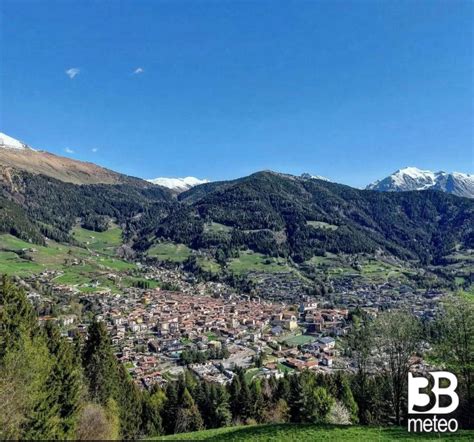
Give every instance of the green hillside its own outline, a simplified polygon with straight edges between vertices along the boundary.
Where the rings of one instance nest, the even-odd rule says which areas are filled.
[[[425,264],[437,262],[457,249],[461,252],[472,247],[474,210],[474,201],[434,191],[393,193],[364,191],[333,183],[270,172],[260,172],[237,180],[198,186],[181,195],[178,201],[165,189],[158,186],[108,185],[76,185],[17,170],[8,180],[0,179],[0,233],[9,233],[26,241],[44,245],[45,237],[63,243],[72,243],[71,230],[78,224],[98,231],[111,220],[122,226],[124,237],[137,252],[145,252],[162,260],[181,261],[187,258],[183,253],[170,257],[174,252],[166,244],[181,244],[191,249],[211,252],[218,262],[236,257],[239,251],[248,250],[268,256],[290,257],[295,263],[301,263],[328,252],[350,254],[383,252],[405,261],[417,261]],[[76,230],[77,240],[81,240],[81,231]]]
[[[152,438],[147,440],[214,440],[237,441],[310,441],[322,440],[341,441],[354,441],[358,440],[373,441],[418,440],[438,440],[443,439],[456,440],[473,440],[474,431],[461,431],[454,434],[443,433],[442,435],[425,435],[409,433],[403,428],[384,428],[353,426],[325,426],[310,424],[305,425],[287,424],[279,424],[277,425],[264,425],[229,427],[217,429]]]
[[[120,272],[122,276],[121,287],[130,287],[137,279],[126,274],[137,268],[134,263],[123,260],[116,256],[116,248],[122,244],[122,231],[119,227],[115,226],[104,232],[94,232],[76,226],[71,233],[78,245],[70,245],[48,240],[45,245],[40,245],[29,243],[9,234],[0,234],[0,273],[26,277],[46,271],[53,271],[58,274],[53,278],[56,283],[75,286],[82,292],[92,292],[110,290],[114,292],[118,290],[117,283],[109,278],[110,273]]]
[[[246,248],[270,256],[291,256],[295,262],[302,262],[325,252],[354,254],[359,253],[374,253],[379,249],[404,260],[418,260],[423,263],[434,262],[451,251],[456,243],[469,247],[472,241],[473,201],[434,191],[393,193],[384,193],[354,189],[343,185],[312,179],[307,179],[266,171],[232,181],[216,183],[196,187],[180,195],[181,207],[171,216],[165,218],[156,231],[157,235],[198,248],[210,248],[218,246],[225,251]],[[209,225],[227,226],[227,235],[218,239],[209,236]],[[140,221],[146,224],[146,217]]]

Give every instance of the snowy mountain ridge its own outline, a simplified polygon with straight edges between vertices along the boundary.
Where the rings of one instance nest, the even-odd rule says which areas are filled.
[[[383,191],[407,191],[433,189],[442,191],[456,195],[470,198],[474,198],[474,175],[457,172],[448,173],[443,171],[435,172],[428,170],[422,170],[415,167],[406,167],[397,171],[385,178],[368,185],[365,189]]]
[[[210,181],[206,179],[201,179],[194,177],[189,176],[182,178],[170,178],[162,177],[146,180],[152,183],[158,185],[168,188],[177,192],[183,192],[191,188],[200,184],[204,184]]]

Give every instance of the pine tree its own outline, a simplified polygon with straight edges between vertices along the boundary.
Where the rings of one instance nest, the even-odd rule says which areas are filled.
[[[291,376],[289,384],[288,402],[290,410],[289,409],[290,418],[291,422],[296,423],[305,422],[304,408],[305,404],[303,389],[301,383],[301,375],[297,376]]]
[[[178,408],[178,393],[176,384],[173,382],[167,383],[166,392],[166,400],[163,413],[163,426],[166,434],[173,433],[176,425],[176,420]]]
[[[354,398],[347,376],[338,372],[336,376],[336,381],[338,381],[338,390],[335,396],[338,400],[339,399],[349,412],[351,417],[351,422],[356,423],[358,422],[358,406]]]
[[[166,396],[163,390],[156,384],[151,387],[149,394],[145,394],[142,410],[142,420],[145,434],[155,436],[163,433],[163,425],[161,413],[166,402]]]
[[[9,277],[3,275],[0,285],[0,362],[7,351],[19,343],[21,335],[32,336],[38,334],[37,320],[32,307],[21,289],[14,285]]]
[[[83,392],[82,373],[80,360],[78,356],[74,351],[74,347],[63,338],[61,336],[58,327],[50,321],[46,325],[44,330],[46,335],[48,348],[54,359],[51,377],[52,387],[57,389],[57,401],[59,405],[58,411],[61,422],[61,432],[64,438],[72,438],[74,435],[74,431]]]
[[[83,359],[84,372],[88,381],[89,393],[91,400],[105,406],[110,398],[117,398],[118,374],[117,361],[112,349],[105,325],[101,322],[94,321],[90,326],[88,332],[88,338],[84,346]]]
[[[288,401],[290,394],[290,383],[286,374],[284,377],[279,379],[278,382],[276,389],[276,399],[282,399],[288,402]]]
[[[214,409],[214,402],[216,394],[215,386],[207,382],[199,382],[196,388],[195,388],[193,397],[200,411],[204,424],[206,428],[215,428]]]
[[[224,387],[220,386],[213,386],[214,393],[212,395],[212,427],[216,428],[228,426],[232,419],[232,415],[230,409],[229,399],[229,395]]]
[[[239,377],[235,375],[232,380],[229,386],[230,403],[230,407],[233,419],[236,420],[240,417],[241,407],[240,401],[240,397],[241,385]]]
[[[334,399],[330,395],[324,387],[316,387],[307,392],[305,396],[305,420],[309,422],[322,423],[326,422],[326,419],[334,403]]]
[[[44,337],[39,330],[34,313],[23,291],[12,284],[8,278],[3,278],[0,287],[0,422],[0,437],[5,438],[48,439],[56,439],[61,437],[58,397],[57,390],[52,373],[54,361],[46,345]]]
[[[251,385],[252,414],[252,418],[258,422],[262,422],[264,417],[265,411],[265,403],[263,395],[262,390],[261,384],[259,380],[254,380]]]
[[[120,409],[120,429],[122,438],[127,439],[137,439],[140,433],[142,425],[142,400],[141,393],[136,385],[129,377],[123,365],[119,364],[118,369],[118,384],[119,388],[116,390],[115,397]]]
[[[105,325],[101,322],[94,321],[89,328],[88,338],[84,347],[83,357],[84,371],[87,377],[90,399],[106,407],[112,398],[116,403],[119,411],[121,436],[125,438],[136,438],[141,431],[142,399],[137,387],[129,377],[125,369],[117,360],[114,354]]]
[[[199,410],[187,388],[185,388],[183,393],[180,398],[180,406],[179,406],[176,418],[175,433],[198,431],[203,428],[203,422]]]
[[[248,384],[244,377],[240,377],[241,386],[239,398],[240,406],[240,416],[244,421],[248,419],[254,417],[252,416],[253,408],[252,397],[250,389]]]

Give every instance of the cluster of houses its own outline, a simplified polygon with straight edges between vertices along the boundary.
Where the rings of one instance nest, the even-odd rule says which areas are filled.
[[[350,309],[361,308],[367,311],[372,311],[375,315],[378,311],[402,308],[411,312],[416,316],[420,318],[429,320],[434,318],[439,310],[441,298],[446,295],[446,290],[438,289],[418,289],[407,284],[396,281],[385,282],[376,284],[361,280],[361,278],[354,279],[346,276],[333,282],[334,292],[318,299],[321,301],[328,302],[339,305],[343,305]]]
[[[356,288],[348,286],[341,279],[330,296],[337,296],[337,302],[328,302],[328,298],[319,300],[301,294],[293,296],[301,287],[290,281],[287,295],[279,291],[272,301],[255,296],[238,295],[235,290],[221,283],[195,281],[172,269],[149,267],[144,275],[146,279],[159,280],[175,290],[148,289],[135,287],[124,288],[118,293],[108,293],[106,297],[96,292],[83,292],[72,286],[53,284],[49,298],[32,290],[29,296],[33,303],[49,299],[52,304],[59,299],[66,307],[69,299],[79,300],[81,305],[92,306],[95,316],[106,324],[118,356],[138,383],[147,387],[155,383],[165,383],[166,374],[176,375],[183,371],[182,352],[203,353],[204,362],[189,364],[189,368],[198,376],[211,382],[223,384],[231,381],[233,367],[252,368],[258,357],[262,361],[255,375],[263,377],[282,376],[284,372],[295,370],[330,370],[348,367],[348,363],[341,358],[336,344],[339,337],[346,335],[350,331],[349,309],[357,307],[375,315],[382,309],[409,305],[413,312],[420,317],[429,317],[434,314],[442,294],[434,291],[418,291],[406,286],[390,283],[371,285],[358,284]],[[66,312],[58,315],[43,314],[40,321],[57,319],[66,335],[86,334],[88,322],[74,313]],[[275,284],[281,288],[278,278],[274,275],[263,280],[271,290]],[[215,356],[224,345],[230,355],[223,360]],[[57,275],[43,273],[39,277],[50,284]],[[344,305],[349,308],[327,308],[331,305]]]
[[[258,355],[263,355],[266,362],[258,375],[267,377],[272,375],[279,376],[286,370],[314,369],[332,366],[332,361],[336,354],[334,337],[344,333],[348,326],[347,320],[348,310],[320,309],[317,303],[309,301],[301,303],[299,307],[231,294],[217,294],[213,296],[165,290],[130,288],[125,293],[102,296],[92,293],[81,294],[81,303],[94,304],[97,311],[96,318],[106,324],[118,356],[128,369],[137,382],[145,386],[165,382],[165,373],[178,374],[183,370],[181,358],[183,352],[202,352],[209,359],[201,363],[192,363],[188,366],[196,375],[211,382],[224,384],[232,380],[232,368],[239,366],[249,369]],[[57,318],[70,337],[86,333],[88,323],[81,323],[76,315],[68,314]],[[311,342],[301,345],[292,345],[287,342],[288,337],[297,337],[306,330]],[[208,355],[217,355],[224,345],[229,354],[224,361]],[[51,320],[51,316],[43,316],[41,320]]]

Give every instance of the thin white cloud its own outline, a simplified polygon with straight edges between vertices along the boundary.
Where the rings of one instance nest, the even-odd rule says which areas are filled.
[[[64,150],[65,153],[72,154],[74,153],[74,150],[70,149],[71,148],[66,147]]]
[[[144,69],[141,67],[136,68],[133,72],[133,74],[140,74],[144,73]]]
[[[70,79],[74,79],[80,72],[80,69],[78,68],[70,68],[65,71],[66,75],[68,75]]]
[[[94,153],[98,152],[99,149],[97,148],[93,148],[90,150]]]

